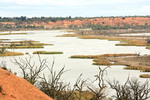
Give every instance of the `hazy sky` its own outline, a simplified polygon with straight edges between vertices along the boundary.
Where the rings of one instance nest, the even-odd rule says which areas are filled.
[[[38,16],[36,17],[45,16],[57,16],[55,17],[64,16],[74,16],[72,17],[79,16],[89,17],[100,16],[119,16],[138,15],[150,15],[150,0],[0,0],[0,16],[5,17],[3,16],[11,17],[24,16],[33,17]]]

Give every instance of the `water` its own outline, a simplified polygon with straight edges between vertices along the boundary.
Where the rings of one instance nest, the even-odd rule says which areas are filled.
[[[65,54],[59,55],[41,55],[41,58],[45,59],[49,62],[49,66],[52,62],[54,57],[55,59],[55,70],[58,71],[63,67],[65,66],[65,70],[70,70],[63,74],[63,80],[67,82],[69,82],[73,85],[80,74],[83,74],[83,79],[87,79],[91,81],[95,80],[94,75],[98,74],[98,66],[92,65],[93,61],[90,59],[74,59],[68,58],[72,55],[97,55],[101,54],[126,53],[139,53],[142,55],[146,54],[150,54],[150,50],[145,49],[145,47],[127,46],[116,46],[114,45],[120,42],[118,41],[112,41],[93,39],[80,39],[76,37],[54,37],[58,35],[66,34],[67,32],[55,30],[51,30],[53,31],[23,31],[21,32],[28,33],[27,35],[0,35],[0,38],[5,39],[10,39],[14,41],[21,40],[32,40],[39,41],[43,43],[55,44],[52,46],[45,46],[45,48],[35,49],[18,49],[14,50],[14,51],[26,53],[27,52],[32,55],[33,52],[36,51],[42,50],[49,51],[61,51]],[[141,81],[145,81],[146,79],[140,79],[138,75],[143,74],[143,72],[132,70],[124,70],[122,65],[118,65],[120,66],[110,66],[112,67],[107,69],[107,74],[104,79],[110,80],[112,80],[111,81],[115,79],[121,82],[125,82],[128,76],[133,77],[139,78]],[[18,59],[18,57],[0,57],[1,62],[2,61],[6,61],[7,63],[7,67],[11,69],[12,69],[13,72],[17,72],[20,77],[21,73],[20,75],[20,69],[9,60],[13,60],[14,58]],[[38,55],[33,55],[33,59],[36,63],[38,59]],[[44,72],[48,77],[48,70],[44,70]],[[103,68],[107,66],[100,66],[101,67]],[[10,51],[13,51],[11,48]],[[25,57],[23,56],[18,56],[21,57]],[[27,56],[29,55],[24,55]]]
[[[121,34],[119,35],[126,36],[142,36],[140,37],[144,36],[148,36],[146,37],[150,36],[150,33],[131,33],[129,34]]]

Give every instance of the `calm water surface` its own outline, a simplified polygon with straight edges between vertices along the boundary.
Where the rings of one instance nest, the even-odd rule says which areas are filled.
[[[90,59],[70,59],[69,57],[72,55],[95,55],[99,54],[124,53],[139,53],[142,55],[146,54],[150,54],[150,50],[145,49],[145,47],[127,46],[116,46],[114,45],[120,42],[118,41],[112,41],[93,39],[81,39],[74,37],[54,37],[58,35],[66,34],[67,32],[55,30],[51,31],[22,31],[28,33],[27,35],[1,35],[0,38],[2,38],[11,39],[12,41],[25,40],[32,40],[39,41],[43,43],[55,44],[52,46],[45,46],[45,48],[39,49],[18,49],[14,50],[14,51],[26,53],[27,52],[32,55],[34,51],[42,50],[49,51],[61,51],[65,53],[61,55],[42,55],[40,56],[44,59],[46,58],[49,63],[50,66],[54,57],[55,59],[55,70],[57,71],[61,69],[61,68],[65,66],[65,69],[68,70],[63,76],[63,80],[72,84],[74,84],[78,76],[82,73],[84,79],[88,79],[92,81],[94,80],[94,74],[95,76],[98,72],[98,66],[92,65],[93,61]],[[132,70],[124,70],[123,67],[125,67],[121,65],[119,66],[111,66],[111,68],[108,68],[107,71],[106,79],[113,80],[115,79],[120,81],[121,82],[125,82],[128,76],[132,77],[136,77],[139,78],[139,75],[144,73],[143,72]],[[7,67],[11,69],[12,69],[13,72],[17,72],[19,76],[20,74],[20,69],[9,60],[14,58],[18,59],[18,57],[0,57],[1,62],[2,61],[6,61],[7,63]],[[38,58],[37,55],[33,55],[33,61],[37,62]],[[44,70],[44,74],[48,75],[48,70]],[[99,66],[103,68],[107,66]],[[139,79],[143,81],[147,79]],[[13,51],[11,48],[10,51]],[[19,57],[23,57],[25,56],[21,56]]]

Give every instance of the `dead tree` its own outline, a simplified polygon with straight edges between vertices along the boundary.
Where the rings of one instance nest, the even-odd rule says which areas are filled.
[[[80,92],[78,93],[74,92],[75,95],[78,100],[81,100],[82,95],[83,91],[84,85],[87,80],[85,80],[81,79],[82,75],[81,73],[80,75],[76,82],[74,86],[74,90]]]
[[[106,87],[104,80],[104,76],[105,72],[107,73],[106,69],[110,66],[108,66],[103,69],[99,67],[99,71],[98,75],[95,75],[96,80],[93,82],[98,81],[98,88],[96,88],[96,87],[92,85],[93,86],[88,86],[88,89],[96,96],[92,98],[94,99],[91,100],[100,100],[106,97],[104,91]]]
[[[61,79],[62,76],[67,70],[66,71],[64,66],[60,71],[56,72],[54,69],[54,62],[55,64],[54,60],[50,68],[48,65],[47,67],[49,71],[49,75],[48,80],[45,76],[44,74],[42,78],[41,78],[42,80],[39,85],[40,90],[41,90],[49,96],[57,100],[74,100],[72,96],[73,91],[72,91],[68,89],[69,87],[69,83],[67,84],[64,83]]]
[[[143,83],[142,84],[139,80],[138,82],[138,79],[131,79],[130,81],[129,77],[126,82],[124,83],[126,84],[121,84],[117,81],[112,82],[114,83],[108,82],[108,83],[110,86],[110,88],[116,91],[116,95],[113,95],[113,97],[117,100],[149,100],[150,96],[150,93],[149,95],[150,91],[149,83],[150,82],[146,81]]]
[[[37,65],[35,65],[35,62],[32,62],[32,58],[30,55],[29,58],[24,57],[26,58],[24,59],[23,59],[19,57],[19,60],[16,59],[12,60],[14,61],[10,60],[15,64],[20,68],[22,72],[23,78],[30,82],[31,84],[35,85],[35,84],[39,78],[41,73],[42,73],[42,72],[46,67],[46,62],[47,64],[46,59],[41,59],[41,58],[38,54],[38,60],[39,64]]]

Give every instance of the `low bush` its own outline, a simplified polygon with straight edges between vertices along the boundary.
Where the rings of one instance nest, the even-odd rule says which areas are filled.
[[[2,86],[0,84],[0,92],[2,92]]]

